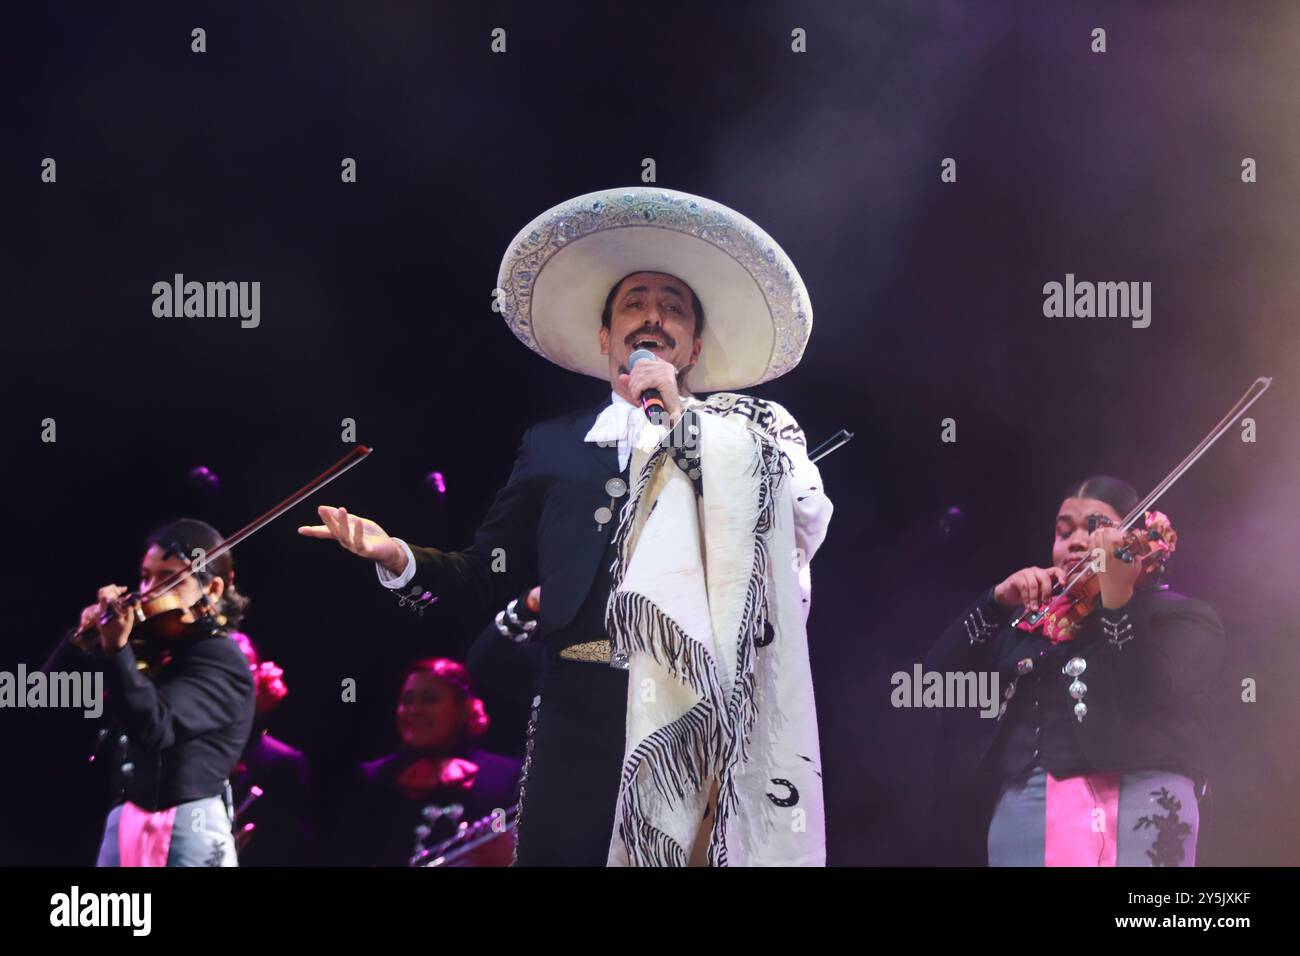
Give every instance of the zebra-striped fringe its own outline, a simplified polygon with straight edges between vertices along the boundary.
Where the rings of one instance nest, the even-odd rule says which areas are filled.
[[[632,866],[685,867],[688,861],[684,850],[675,840],[649,823],[641,809],[639,793],[635,784],[627,784],[623,789],[619,828],[619,836],[627,850],[629,862]]]

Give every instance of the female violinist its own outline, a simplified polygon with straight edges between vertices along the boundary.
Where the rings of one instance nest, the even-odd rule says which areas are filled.
[[[1210,690],[1223,658],[1225,636],[1215,612],[1204,603],[1176,593],[1160,582],[1163,563],[1177,540],[1163,515],[1151,511],[1126,538],[1119,527],[1140,501],[1135,489],[1115,478],[1095,476],[1069,488],[1057,512],[1050,567],[1023,567],[986,591],[948,627],[927,660],[927,668],[940,671],[997,671],[1002,702],[997,720],[982,720],[981,765],[1000,780],[1000,791],[988,831],[988,862],[994,866],[1194,866],[1206,765],[1201,746],[1206,739]],[[1052,592],[1074,582],[1067,595],[1054,600]]]
[[[114,806],[108,816],[98,858],[98,866],[237,866],[228,778],[248,740],[254,716],[254,683],[244,655],[228,633],[242,617],[247,601],[233,586],[233,562],[228,552],[195,570],[195,548],[211,553],[222,540],[217,531],[203,522],[182,518],[151,534],[140,567],[140,601],[132,600],[123,586],[109,585],[99,589],[97,602],[83,610],[75,642],[81,650],[95,653],[104,672],[110,712],[115,721]],[[161,598],[149,599],[162,581],[182,573],[184,578]]]

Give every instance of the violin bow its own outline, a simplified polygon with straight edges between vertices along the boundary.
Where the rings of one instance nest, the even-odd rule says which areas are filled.
[[[1261,376],[1252,383],[1242,397],[1187,456],[1144,498],[1140,501],[1119,526],[1122,532],[1127,532],[1264,393],[1271,386],[1272,378]],[[1087,572],[1092,563],[1086,560],[1081,562],[1064,584],[1058,583],[1052,589],[1051,596],[1055,597],[1065,592]],[[1013,628],[1027,615],[1022,612],[1011,624]]]
[[[228,537],[224,539],[199,560],[201,567],[190,566],[176,570],[144,594],[126,594],[114,602],[119,608],[144,597],[156,598],[178,586],[192,571],[201,570],[210,562],[226,554],[236,546],[279,517],[348,471],[369,455],[373,449],[364,445],[356,445],[346,455],[308,483]],[[84,631],[78,630],[73,640],[82,639]]]
[[[810,462],[814,463],[844,445],[855,436],[852,433],[842,428],[810,453],[808,457]]]
[[[1129,530],[1143,514],[1151,508],[1160,497],[1174,485],[1191,467],[1264,393],[1271,385],[1273,379],[1261,376],[1254,381],[1242,397],[1224,417],[1181,463],[1144,498],[1125,519],[1120,528],[1125,531]]]
[[[342,458],[304,486],[234,533],[226,538],[203,557],[202,562],[206,564],[226,554],[236,546],[316,492],[344,474],[371,454],[374,449],[364,445],[356,445]],[[157,590],[151,589],[148,596],[155,597],[177,586],[192,569],[179,569],[162,582]]]

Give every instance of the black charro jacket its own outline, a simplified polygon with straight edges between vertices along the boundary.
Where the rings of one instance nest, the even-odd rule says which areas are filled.
[[[254,686],[248,663],[237,643],[222,632],[210,637],[171,644],[172,655],[152,679],[139,670],[132,645],[100,659],[108,695],[108,710],[118,728],[114,778],[116,796],[151,811],[222,794],[248,740],[254,717]]]
[[[168,642],[166,662],[154,662],[148,677],[141,668],[132,642],[113,654],[82,650],[72,640],[76,629],[68,633],[42,668],[46,671],[102,672],[106,697],[105,720],[92,758],[107,756],[112,804],[129,801],[146,810],[158,811],[196,799],[221,796],[249,738],[254,720],[254,684],[248,664],[239,647],[225,632]]]
[[[1206,778],[1206,747],[1212,692],[1224,658],[1225,640],[1221,623],[1209,605],[1163,588],[1139,592],[1121,609],[1099,609],[1086,618],[1076,638],[1055,645],[1040,635],[1010,628],[1009,623],[1021,609],[1000,608],[989,589],[947,628],[926,659],[928,671],[997,670],[1005,707],[997,719],[979,719],[978,744],[981,765],[1006,781],[1024,776],[1036,764],[1059,778],[1094,772],[1160,770],[1182,773],[1199,782]],[[1062,671],[1074,657],[1083,661],[1085,715],[1078,719],[1069,689],[1073,679]]]
[[[554,650],[603,637],[603,613],[609,585],[608,566],[619,509],[627,500],[626,494],[612,502],[613,519],[599,526],[594,516],[598,508],[612,506],[605,484],[617,476],[630,484],[626,468],[620,471],[617,448],[583,440],[607,401],[535,425],[524,434],[509,481],[498,493],[468,548],[454,552],[410,545],[417,562],[416,576],[401,592],[401,596],[426,592],[450,603],[475,620],[488,621],[512,599],[538,584],[545,596],[536,638]],[[699,465],[695,442],[684,437],[696,413],[688,411],[663,441],[675,458],[690,458],[693,466]]]

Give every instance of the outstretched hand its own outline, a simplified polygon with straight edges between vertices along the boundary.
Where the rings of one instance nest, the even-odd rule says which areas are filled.
[[[375,521],[354,515],[349,515],[345,508],[336,508],[322,505],[316,509],[325,525],[299,526],[298,533],[304,536],[323,539],[334,539],[345,549],[364,558],[378,562],[390,572],[399,575],[405,571],[407,560],[404,550]]]

